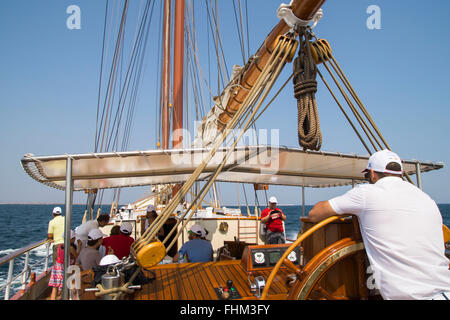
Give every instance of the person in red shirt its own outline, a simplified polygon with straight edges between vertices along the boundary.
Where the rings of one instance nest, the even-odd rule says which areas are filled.
[[[120,227],[120,234],[116,235],[112,235],[108,237],[103,239],[103,245],[106,249],[107,254],[112,253],[120,259],[124,258],[129,256],[130,252],[130,248],[134,240],[130,235],[132,232],[132,225],[128,222],[124,222]]]
[[[269,204],[268,208],[264,209],[261,214],[261,223],[265,223],[267,231],[266,236],[266,244],[281,244],[285,243],[285,237],[283,223],[286,219],[286,217],[282,211],[277,206],[277,200],[274,196],[269,199]]]

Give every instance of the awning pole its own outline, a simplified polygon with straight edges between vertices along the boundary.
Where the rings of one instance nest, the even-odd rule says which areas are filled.
[[[416,164],[416,173],[417,183],[417,187],[422,190],[422,182],[421,175],[420,164],[418,161]]]
[[[302,186],[302,215],[304,218],[305,214],[305,188],[306,187]]]
[[[73,198],[73,190],[74,186],[72,178],[72,158],[67,156],[66,165],[66,179],[65,202],[65,207],[66,211],[65,218],[64,246],[64,278],[63,285],[62,300],[68,300],[69,297],[68,292],[67,280],[68,276],[67,271],[69,267],[70,261],[70,241],[71,221]]]

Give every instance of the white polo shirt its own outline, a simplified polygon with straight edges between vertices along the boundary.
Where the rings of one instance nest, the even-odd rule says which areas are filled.
[[[358,186],[341,196],[328,200],[331,206],[337,214],[355,214],[358,218],[361,232],[376,284],[383,298],[400,300],[413,299],[429,299],[437,294],[450,291],[450,278],[449,261],[445,255],[445,248],[443,240],[442,217],[436,203],[426,194],[412,184],[397,177],[384,177],[374,184]]]
[[[88,236],[89,232],[93,229],[98,229],[99,225],[97,220],[89,220],[75,229],[76,234],[76,238],[77,240],[81,240],[83,244],[85,247],[88,240]]]

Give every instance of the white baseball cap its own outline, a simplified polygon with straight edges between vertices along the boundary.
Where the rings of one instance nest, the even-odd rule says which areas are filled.
[[[403,170],[402,162],[399,156],[395,153],[389,150],[383,150],[375,153],[369,158],[368,163],[366,169],[361,172],[364,173],[370,170],[377,172],[383,173],[387,173],[401,175]],[[386,167],[390,162],[394,162],[400,165],[400,171],[395,171],[386,169]]]
[[[272,196],[271,198],[270,196],[269,203],[277,203],[277,201],[276,197]]]
[[[133,228],[132,224],[128,222],[124,222],[120,227],[120,231],[125,233],[129,234],[131,233]]]
[[[108,255],[106,255],[100,260],[99,265],[102,266],[108,265],[115,264],[119,262],[121,262],[120,261],[116,255],[110,254]]]
[[[198,235],[202,237],[206,237],[206,230],[201,226],[197,224],[195,224],[190,228],[190,232],[191,232]]]
[[[88,234],[88,239],[91,240],[95,240],[103,238],[104,234],[98,229],[92,229]]]
[[[55,207],[53,210],[53,214],[61,214],[62,213],[62,209],[59,207]]]
[[[147,213],[149,213],[155,211],[156,213],[156,210],[154,206],[155,205],[149,205],[147,208]]]

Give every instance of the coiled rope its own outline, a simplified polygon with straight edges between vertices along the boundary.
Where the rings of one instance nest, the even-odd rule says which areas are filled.
[[[322,134],[320,128],[320,123],[319,116],[315,94],[317,91],[317,83],[316,79],[317,73],[317,67],[310,50],[310,35],[303,26],[298,30],[300,41],[300,47],[298,56],[294,62],[294,76],[293,80],[294,86],[294,95],[297,100],[298,116],[298,137],[300,146],[305,149],[309,149],[317,151],[320,150],[322,143]]]

